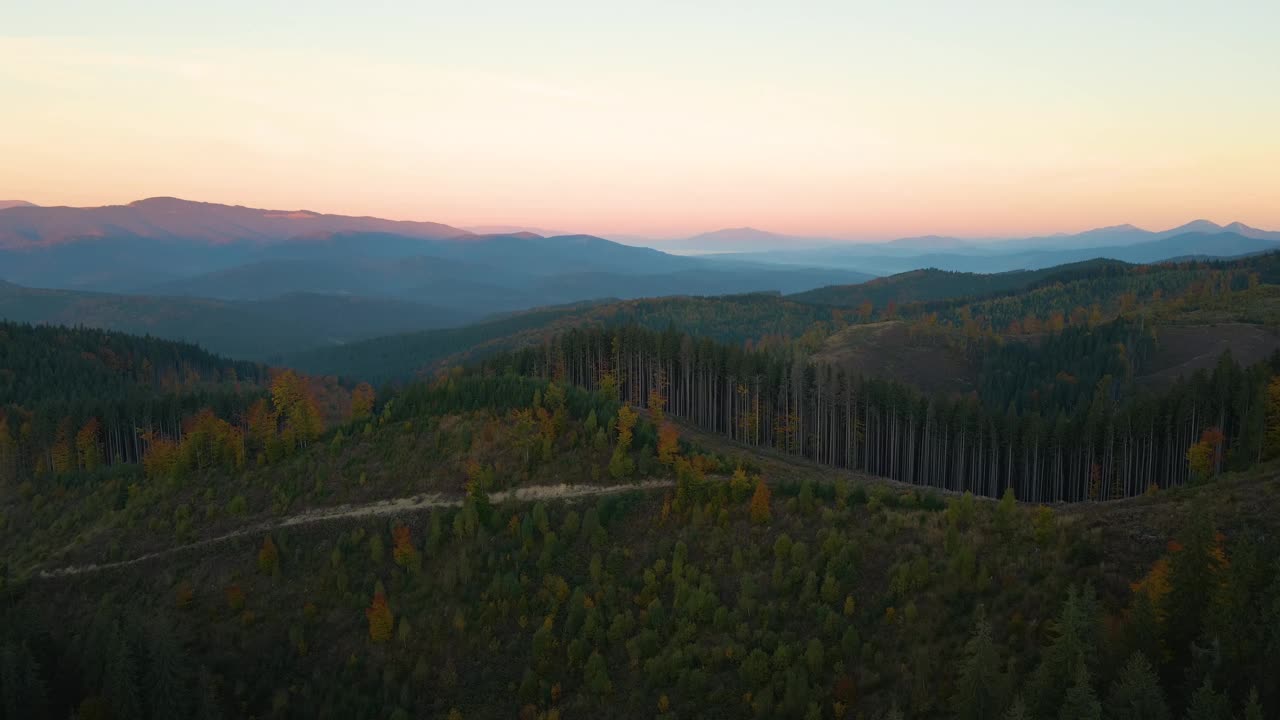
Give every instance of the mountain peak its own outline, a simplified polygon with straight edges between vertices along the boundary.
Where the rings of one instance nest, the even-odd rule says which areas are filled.
[[[1197,219],[1173,229],[1168,233],[1188,233],[1192,232],[1209,233],[1222,232],[1225,228],[1207,219]]]
[[[21,200],[0,200],[0,210],[18,207],[38,207],[33,203]]]

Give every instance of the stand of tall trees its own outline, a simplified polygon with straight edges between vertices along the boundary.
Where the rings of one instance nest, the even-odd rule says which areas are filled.
[[[1212,372],[1198,372],[1161,393],[1144,392],[1134,382],[1135,370],[1154,345],[1154,337],[1136,321],[1121,320],[1095,328],[1074,328],[1046,339],[1039,347],[992,342],[982,350],[982,390],[962,396],[927,396],[902,383],[857,375],[841,368],[809,362],[800,353],[748,351],[675,332],[655,332],[635,327],[572,330],[533,348],[489,359],[482,371],[559,378],[593,390],[615,382],[620,401],[644,407],[660,382],[663,412],[749,445],[767,447],[837,467],[849,468],[925,486],[997,497],[1011,488],[1019,499],[1047,502],[1118,498],[1195,480],[1187,452],[1213,428],[1222,439],[1211,450],[1210,473],[1250,464],[1262,458],[1267,427],[1268,383],[1280,370],[1280,358],[1245,369],[1225,354]]]
[[[147,435],[181,438],[184,420],[207,408],[220,417],[233,417],[244,411],[265,385],[269,373],[263,365],[226,360],[189,344],[92,329],[0,323],[0,482],[40,475],[67,475],[108,465],[140,462],[145,452]]]

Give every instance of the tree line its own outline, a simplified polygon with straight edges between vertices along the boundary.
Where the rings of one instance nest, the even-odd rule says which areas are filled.
[[[636,327],[573,329],[541,345],[491,358],[474,372],[526,374],[563,380],[594,390],[609,382],[622,402],[647,408],[651,397],[661,398],[662,411],[751,446],[767,447],[836,467],[849,468],[925,486],[995,497],[1011,488],[1021,500],[1072,501],[1126,497],[1215,475],[1224,469],[1244,467],[1279,449],[1267,431],[1280,425],[1280,393],[1271,380],[1280,370],[1280,357],[1245,369],[1225,354],[1211,372],[1198,372],[1160,393],[1142,390],[1135,382],[1135,368],[1154,341],[1138,321],[1120,320],[1095,330],[1077,329],[1048,339],[1038,347],[998,342],[988,348],[981,391],[962,396],[926,395],[906,385],[808,361],[802,353],[749,351],[674,331],[656,332]],[[1207,440],[1211,462],[1189,462],[1189,451]]]

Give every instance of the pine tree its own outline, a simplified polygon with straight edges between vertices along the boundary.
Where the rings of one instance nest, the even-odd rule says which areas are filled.
[[[142,704],[138,684],[138,670],[134,651],[128,638],[121,627],[116,627],[111,636],[107,659],[104,668],[103,685],[102,692],[115,718],[139,718],[143,716]]]
[[[1157,677],[1151,665],[1141,653],[1133,653],[1119,677],[1113,684],[1106,705],[1109,720],[1168,720],[1170,713]]]
[[[152,719],[188,717],[189,698],[186,689],[182,655],[167,629],[156,627],[148,635],[147,651],[148,656],[147,671],[145,681],[146,699]]]
[[[1059,720],[1102,720],[1102,709],[1090,683],[1087,669],[1082,665],[1077,672],[1075,682],[1071,688],[1066,692],[1064,702],[1058,714]]]
[[[999,652],[992,638],[991,626],[985,617],[979,617],[971,636],[965,647],[965,660],[961,669],[953,702],[957,717],[961,720],[980,720],[996,717],[1005,706],[1006,696],[1006,679],[1000,670],[1002,663]]]
[[[1228,699],[1214,690],[1211,679],[1206,676],[1203,683],[1192,696],[1186,712],[1184,716],[1185,720],[1231,720],[1230,703]]]
[[[1062,705],[1065,692],[1061,679],[1065,677],[1079,677],[1083,670],[1086,678],[1097,656],[1098,622],[1099,614],[1092,588],[1081,591],[1074,587],[1069,588],[1067,597],[1053,627],[1053,641],[1043,652],[1041,661],[1032,682],[1038,716],[1051,717]]]
[[[1250,691],[1243,715],[1244,720],[1262,720],[1264,715],[1259,698],[1257,688],[1253,687]]]

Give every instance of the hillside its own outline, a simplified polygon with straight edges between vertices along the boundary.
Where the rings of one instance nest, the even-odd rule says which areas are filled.
[[[113,294],[27,288],[5,283],[0,284],[0,318],[20,322],[91,327],[197,343],[216,352],[240,358],[259,360],[291,350],[320,347],[415,329],[446,326],[475,316],[454,308],[442,308],[393,299],[297,293],[253,301],[227,301],[214,299]]]
[[[1280,700],[1267,664],[1280,580],[1267,558],[1274,551],[1275,517],[1255,511],[1280,497],[1274,464],[1193,489],[1171,490],[1120,503],[1052,509],[895,486],[802,462],[783,475],[768,456],[740,472],[714,454],[680,443],[665,464],[651,455],[652,426],[625,441],[595,422],[610,412],[602,398],[509,378],[459,379],[383,400],[369,420],[339,426],[311,445],[243,468],[148,465],[144,478],[129,475],[70,486],[31,515],[12,512],[20,497],[2,487],[7,571],[0,589],[0,644],[26,671],[7,690],[32,718],[98,713],[116,717],[435,717],[730,715],[781,717],[989,717],[983,709],[1023,706],[1049,718],[1084,697],[1120,709],[1134,694],[1175,713],[1208,700],[1260,713]],[[1234,659],[1229,665],[1200,668],[1195,650],[1210,642]],[[543,484],[568,472],[579,486]],[[772,483],[753,476],[760,470],[778,473]]]
[[[973,298],[1028,289],[1036,285],[1075,275],[1105,272],[1124,264],[1105,260],[1091,260],[1080,263],[1056,266],[1038,270],[1021,270],[992,273],[954,272],[931,268],[906,272],[853,285],[829,286],[791,295],[791,299],[800,302],[855,308],[869,302],[872,308],[882,308],[891,303],[899,305],[959,298]]]
[[[761,345],[784,343],[808,333],[816,327],[829,327],[841,312],[835,309],[794,302],[775,294],[762,293],[719,297],[676,297],[596,302],[533,310],[464,327],[376,338],[343,346],[281,355],[276,360],[312,372],[358,378],[377,384],[399,381],[449,365],[478,360],[499,351],[536,345],[569,328],[595,326],[616,327],[633,324],[652,330],[665,330],[673,326],[724,343]]]

